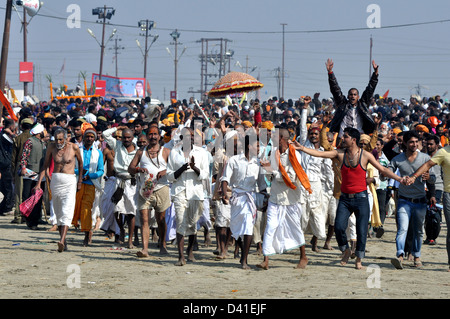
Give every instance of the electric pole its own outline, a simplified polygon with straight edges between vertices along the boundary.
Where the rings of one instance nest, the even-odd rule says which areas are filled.
[[[287,25],[286,23],[282,23],[282,45],[282,62],[281,87],[281,92],[283,99],[284,97],[284,90],[285,72],[285,26]]]

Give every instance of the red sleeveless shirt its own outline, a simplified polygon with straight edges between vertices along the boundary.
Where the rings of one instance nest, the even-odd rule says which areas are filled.
[[[342,182],[341,185],[341,193],[352,194],[361,192],[367,190],[366,177],[366,170],[362,168],[361,163],[361,159],[363,151],[361,148],[361,153],[359,159],[359,161],[356,167],[347,166],[346,161],[347,151],[345,151],[343,162],[341,169]]]

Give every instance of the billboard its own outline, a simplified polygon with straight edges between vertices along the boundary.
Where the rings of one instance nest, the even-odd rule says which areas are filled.
[[[31,62],[19,62],[19,81],[22,82],[33,82],[33,63]]]
[[[104,97],[107,99],[124,97],[132,99],[142,98],[145,97],[145,88],[146,82],[144,78],[122,78],[102,75],[102,79],[101,80],[105,81],[105,93]],[[99,81],[99,74],[92,74],[92,79],[91,84],[94,88],[94,84]]]

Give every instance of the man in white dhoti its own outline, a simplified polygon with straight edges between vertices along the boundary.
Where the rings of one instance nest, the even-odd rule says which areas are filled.
[[[222,189],[226,190],[229,184],[232,190],[232,195],[230,201],[231,206],[230,227],[231,233],[241,247],[242,251],[240,262],[243,269],[250,269],[247,259],[252,240],[254,224],[256,218],[257,208],[256,189],[265,190],[265,185],[264,176],[261,171],[258,158],[259,150],[259,144],[256,133],[245,134],[244,149],[244,153],[232,156],[228,161],[225,167],[224,173],[220,180],[222,184]],[[228,196],[225,191],[222,195],[222,199],[224,203],[228,203]]]
[[[290,249],[300,248],[300,259],[296,268],[305,268],[308,262],[305,250],[305,239],[300,223],[302,211],[300,201],[301,185],[310,193],[311,189],[308,178],[300,165],[301,156],[289,143],[289,133],[287,129],[277,129],[279,140],[279,146],[272,151],[270,164],[266,163],[262,163],[265,169],[273,174],[267,211],[267,221],[263,239],[263,251],[264,259],[262,263],[256,266],[263,269],[269,269],[269,255],[280,254]]]
[[[184,247],[184,237],[188,235],[189,239],[187,250],[188,260],[195,261],[193,253],[193,246],[197,229],[197,224],[199,217],[202,213],[204,196],[204,186],[203,181],[209,177],[209,162],[206,150],[201,147],[201,143],[194,144],[194,130],[186,127],[182,129],[183,135],[182,145],[174,147],[171,151],[168,159],[167,168],[167,180],[173,184],[170,191],[172,201],[174,205],[176,217],[176,222],[177,242],[179,258],[176,266],[183,266],[186,262],[183,251]]]
[[[115,191],[112,200],[115,205],[115,210],[116,220],[120,229],[120,242],[125,241],[125,230],[122,217],[124,214],[128,225],[128,248],[134,248],[133,244],[135,223],[135,217],[137,210],[137,205],[135,200],[136,186],[136,179],[128,172],[128,168],[138,149],[136,145],[133,142],[133,133],[127,126],[119,126],[107,130],[103,132],[104,138],[108,145],[113,149],[115,154],[114,159],[114,174],[116,181]],[[119,128],[122,132],[122,137],[120,141],[116,140],[113,135]]]
[[[318,157],[314,157],[302,152],[301,155],[302,159],[301,164],[310,182],[313,192],[310,194],[303,189],[301,193],[302,215],[301,223],[303,232],[305,233],[309,232],[313,235],[311,240],[312,250],[318,251],[317,241],[325,239],[326,237],[327,210],[327,206],[323,205],[323,194],[324,186],[323,182],[329,177],[332,181],[333,175],[326,176],[324,171],[326,163],[331,167],[331,160]],[[319,134],[321,130],[319,126],[313,124],[308,129],[306,123],[308,106],[312,98],[307,96],[301,113],[300,130],[300,134],[298,142],[306,147],[322,151],[324,150],[320,143]]]
[[[52,197],[53,209],[56,219],[56,224],[58,228],[60,236],[60,240],[58,243],[58,251],[67,250],[66,237],[68,229],[72,222],[75,206],[77,189],[81,188],[82,178],[81,173],[78,178],[78,184],[75,172],[75,163],[78,162],[78,167],[83,167],[82,155],[78,146],[67,141],[67,130],[60,128],[55,131],[54,136],[54,142],[50,142],[47,149],[44,165],[39,175],[39,179],[35,191],[39,188],[42,180],[52,161],[54,165],[50,186]]]

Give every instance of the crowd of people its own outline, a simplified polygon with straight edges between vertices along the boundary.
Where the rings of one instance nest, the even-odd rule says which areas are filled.
[[[140,246],[136,258],[148,258],[150,238],[158,238],[158,254],[168,254],[167,243],[176,241],[179,267],[194,261],[199,232],[203,231],[206,245],[212,245],[210,233],[215,231],[216,247],[211,251],[219,259],[228,258],[230,245],[234,245],[234,255],[243,269],[250,269],[247,258],[252,245],[264,256],[258,268],[269,269],[269,257],[294,249],[301,250],[297,268],[305,268],[308,263],[305,236],[311,235],[311,250],[332,249],[334,237],[341,252],[341,264],[346,265],[352,257],[356,268],[361,270],[368,236],[383,237],[385,217],[395,215],[397,228],[392,265],[401,270],[406,259],[412,260],[417,268],[422,268],[421,244],[436,244],[439,231],[425,231],[434,221],[428,217],[433,210],[439,219],[442,207],[448,225],[450,218],[450,157],[449,153],[450,104],[439,96],[424,98],[414,94],[407,100],[374,95],[378,81],[378,65],[373,63],[374,72],[363,94],[353,88],[343,95],[333,71],[333,60],[327,60],[326,65],[332,97],[320,99],[320,92],[294,99],[272,97],[265,101],[255,99],[243,101],[222,99],[188,100],[171,100],[170,105],[153,104],[150,97],[121,103],[96,97],[88,99],[65,97],[35,104],[23,103],[13,107],[19,120],[14,122],[4,111],[0,136],[0,191],[4,197],[0,205],[0,214],[13,216],[12,223],[23,224],[36,231],[42,223],[49,223],[60,235],[57,251],[67,251],[68,228],[73,227],[84,233],[83,246],[92,245],[93,231],[102,231],[117,242],[132,248]],[[450,236],[447,232],[446,247],[450,259]],[[35,199],[32,207],[24,208],[29,199]]]

